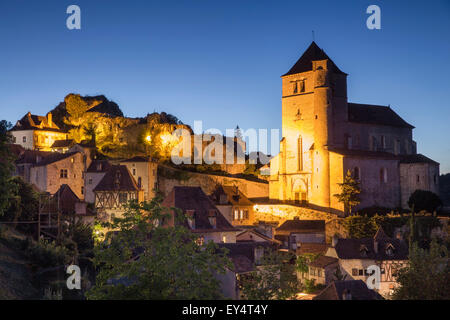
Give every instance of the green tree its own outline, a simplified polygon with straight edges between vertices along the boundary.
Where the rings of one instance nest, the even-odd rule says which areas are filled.
[[[106,234],[104,243],[96,245],[94,263],[99,271],[96,277],[96,283],[86,295],[88,299],[214,299],[221,298],[219,281],[213,275],[224,273],[227,266],[231,266],[230,262],[223,251],[219,250],[215,244],[211,242],[200,246],[197,242],[197,236],[181,224],[178,219],[184,219],[181,210],[174,208],[166,208],[161,205],[161,197],[157,196],[152,201],[140,203],[134,202],[129,203],[122,218],[114,218],[112,223],[108,227],[116,231]],[[170,215],[169,209],[175,212],[176,222],[174,226],[167,225]]]
[[[431,212],[435,211],[438,207],[442,206],[442,202],[438,195],[430,191],[422,190],[415,190],[411,195],[408,201],[408,206],[413,210],[417,212],[424,210],[431,213]]]
[[[1,217],[10,206],[10,200],[16,192],[17,187],[12,181],[12,176],[14,169],[14,157],[9,147],[9,143],[11,143],[11,137],[7,131],[11,128],[11,124],[5,120],[1,120],[0,123],[0,215]]]
[[[257,266],[256,270],[240,278],[240,285],[242,289],[242,292],[246,299],[253,300],[278,300],[292,298],[298,291],[297,280],[295,273],[295,265],[290,263],[291,255],[269,249],[264,251],[265,252],[259,266]]]
[[[396,280],[399,285],[394,292],[393,298],[399,300],[450,300],[450,269],[448,252],[446,247],[438,244],[434,239],[430,245],[430,250],[420,248],[417,243],[412,244],[409,256],[409,266],[399,269],[396,274]]]
[[[360,203],[359,195],[361,191],[359,183],[353,176],[351,170],[348,170],[344,179],[343,183],[338,183],[341,190],[341,193],[333,195],[338,199],[338,201],[344,204],[345,211],[351,215],[353,206],[354,207]]]

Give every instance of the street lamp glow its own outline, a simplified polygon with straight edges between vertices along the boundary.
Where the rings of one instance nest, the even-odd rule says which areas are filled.
[[[151,136],[149,135],[147,136],[146,137],[146,141],[149,142],[151,141]]]

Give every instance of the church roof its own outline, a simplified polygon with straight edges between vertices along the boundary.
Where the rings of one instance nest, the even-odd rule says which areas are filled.
[[[412,129],[415,128],[404,120],[388,106],[373,105],[353,103],[348,103],[348,120],[351,122],[355,122],[371,124],[390,126],[399,127],[403,127]]]
[[[400,163],[424,163],[439,164],[439,163],[421,154],[412,154],[408,155],[404,155],[400,161]]]
[[[312,61],[322,60],[326,60],[326,59],[330,60],[332,66],[332,70],[336,73],[341,74],[346,74],[341,71],[322,49],[318,47],[318,45],[313,41],[307,49],[299,59],[289,71],[285,74],[283,76],[305,72],[312,71]]]

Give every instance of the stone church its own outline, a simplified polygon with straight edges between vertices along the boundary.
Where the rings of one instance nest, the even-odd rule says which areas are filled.
[[[347,74],[340,70],[322,49],[313,41],[300,58],[287,73],[282,76],[282,139],[280,143],[280,153],[270,161],[270,198],[288,203],[308,204],[310,207],[339,214],[344,212],[343,204],[333,195],[341,192],[338,183],[342,183],[347,170],[351,170],[354,177],[360,182],[361,192],[360,196],[361,204],[355,209],[373,206],[396,208],[401,207],[406,208],[409,197],[416,189],[429,190],[438,194],[439,163],[432,160],[416,152],[416,144],[412,135],[413,126],[405,121],[389,106],[371,105],[347,102]]]

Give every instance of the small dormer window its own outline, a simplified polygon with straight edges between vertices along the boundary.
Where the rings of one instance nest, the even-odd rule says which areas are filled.
[[[394,254],[394,248],[392,244],[388,244],[386,248],[386,255],[391,256]]]
[[[360,248],[360,253],[361,257],[367,257],[368,255],[369,250],[367,248],[365,245],[362,245]]]

